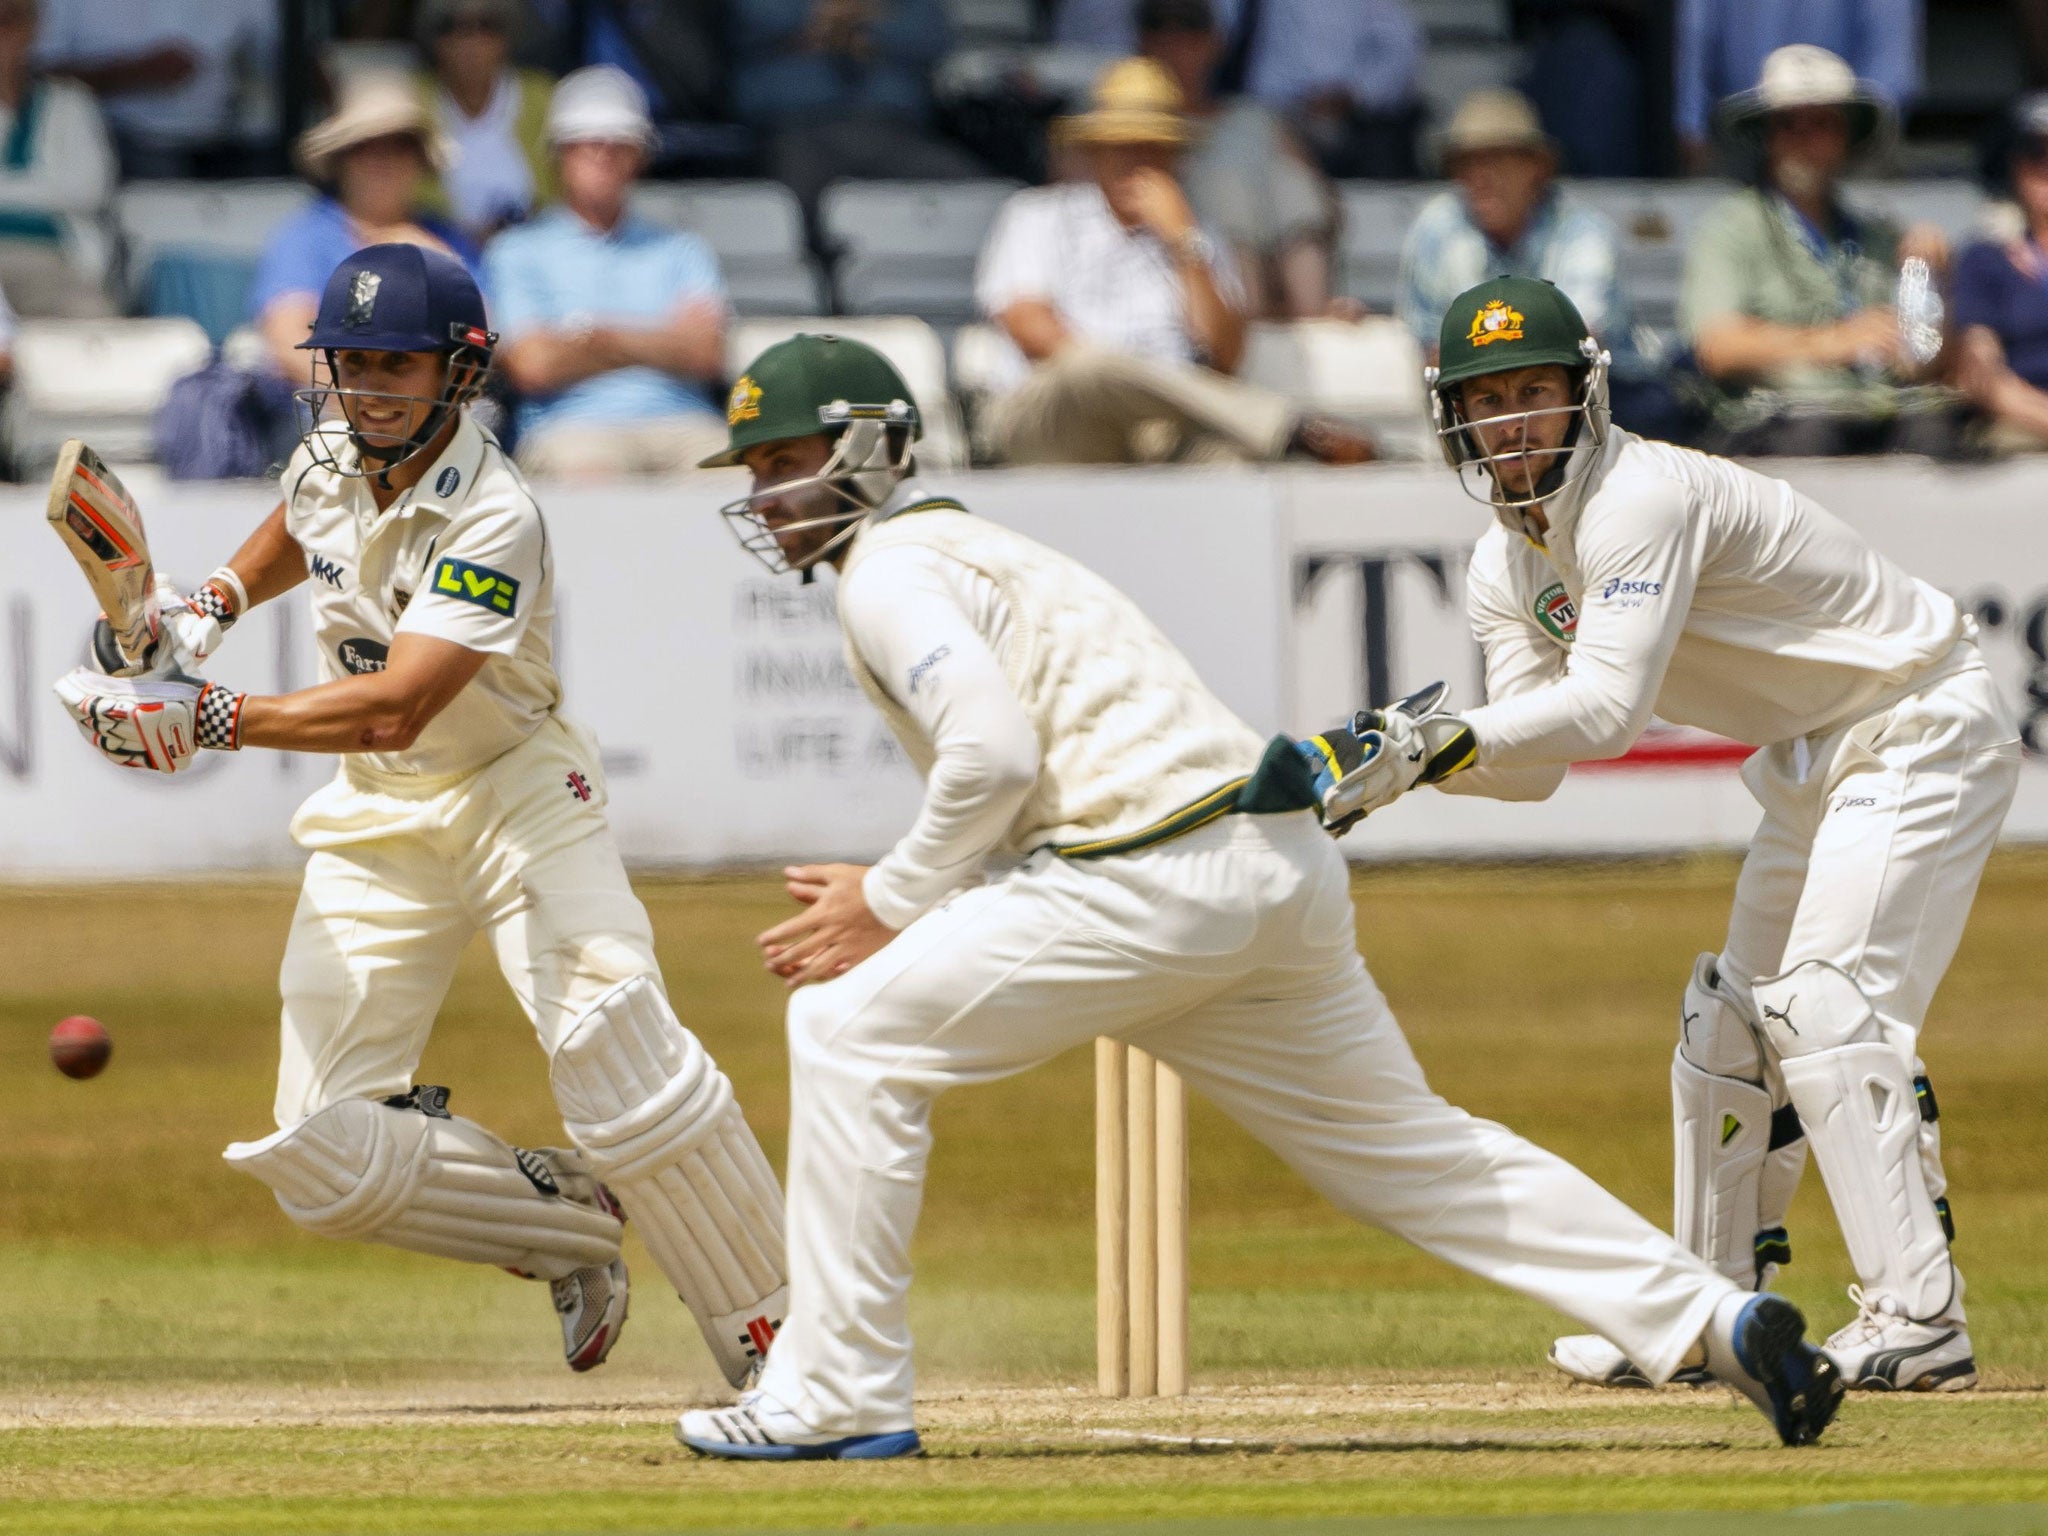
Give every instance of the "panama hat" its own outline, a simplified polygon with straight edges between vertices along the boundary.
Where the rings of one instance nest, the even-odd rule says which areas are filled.
[[[1061,143],[1072,145],[1142,144],[1185,145],[1193,134],[1183,110],[1183,94],[1164,66],[1147,57],[1131,57],[1110,65],[1095,81],[1086,112],[1056,120],[1055,133]]]
[[[1890,105],[1839,56],[1814,44],[1791,44],[1775,50],[1765,58],[1756,87],[1725,97],[1716,114],[1720,135],[1733,147],[1755,153],[1761,150],[1771,115],[1801,107],[1836,107],[1843,110],[1849,121],[1852,148],[1864,148],[1890,131],[1894,117]]]
[[[1465,154],[1493,151],[1520,150],[1557,157],[1557,143],[1543,130],[1533,107],[1523,93],[1510,89],[1489,88],[1473,91],[1461,101],[1438,143],[1439,160],[1448,173]]]
[[[435,130],[416,86],[407,76],[391,71],[365,71],[344,78],[333,114],[300,135],[294,154],[299,166],[310,179],[324,184],[333,181],[337,162],[346,151],[380,138],[406,136],[416,139],[430,167],[444,171],[451,159],[449,140]]]

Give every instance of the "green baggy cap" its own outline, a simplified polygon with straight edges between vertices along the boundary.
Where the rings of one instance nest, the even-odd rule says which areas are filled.
[[[1441,323],[1437,383],[1439,388],[1482,375],[1550,363],[1578,369],[1589,362],[1582,345],[1590,333],[1573,302],[1554,284],[1540,279],[1502,276],[1477,284],[1453,300]]]
[[[836,335],[804,333],[775,344],[755,358],[731,389],[727,404],[729,446],[699,462],[702,468],[738,465],[745,450],[760,444],[822,433],[856,419],[876,418],[909,425],[913,440],[922,436],[919,413],[899,372],[881,353],[863,343]]]

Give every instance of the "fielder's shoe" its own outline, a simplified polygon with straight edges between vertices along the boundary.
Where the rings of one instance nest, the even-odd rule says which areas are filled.
[[[551,1298],[562,1325],[565,1357],[571,1370],[582,1373],[603,1364],[622,1331],[628,1313],[629,1281],[627,1266],[621,1256],[602,1266],[588,1266],[550,1283]]]
[[[1849,1294],[1858,1307],[1858,1317],[1830,1337],[1825,1347],[1851,1390],[1961,1392],[1977,1385],[1978,1375],[1969,1335],[1961,1321],[1912,1322],[1867,1304],[1859,1287],[1851,1286]]]
[[[697,1454],[733,1459],[780,1461],[819,1459],[848,1460],[885,1459],[922,1453],[921,1441],[915,1429],[873,1434],[845,1436],[811,1430],[793,1415],[766,1402],[758,1392],[746,1392],[734,1407],[684,1412],[677,1423],[677,1438]]]
[[[1704,1336],[1709,1371],[1718,1379],[1742,1391],[1771,1420],[1785,1446],[1814,1444],[1834,1415],[1846,1388],[1833,1360],[1805,1340],[1805,1320],[1797,1308],[1783,1297],[1767,1293],[1730,1295],[1717,1308]]]
[[[1570,1378],[1588,1385],[1618,1388],[1650,1388],[1655,1384],[1615,1345],[1600,1335],[1561,1336],[1552,1345],[1548,1358],[1555,1367]],[[1669,1380],[1674,1384],[1695,1386],[1708,1385],[1713,1379],[1705,1367],[1680,1367]]]

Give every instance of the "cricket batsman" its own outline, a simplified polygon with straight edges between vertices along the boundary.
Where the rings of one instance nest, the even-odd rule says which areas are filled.
[[[1740,876],[1725,947],[1699,958],[1685,984],[1672,1070],[1676,1237],[1741,1287],[1765,1287],[1791,1254],[1784,1218],[1811,1146],[1857,1271],[1856,1316],[1825,1345],[1850,1387],[1958,1391],[1977,1382],[1940,1159],[1937,1103],[1917,1050],[1928,1003],[1956,950],[1976,888],[2015,789],[2021,746],[1976,645],[1974,624],[1950,598],[1876,554],[1855,532],[1787,484],[1723,459],[1632,436],[1609,419],[1606,360],[1568,297],[1545,281],[1500,277],[1461,294],[1444,318],[1430,397],[1444,457],[1497,518],[1475,548],[1468,575],[1471,622],[1484,652],[1487,703],[1458,717],[1386,710],[1368,722],[1367,763],[1327,787],[1325,803],[1344,817],[1371,811],[1413,786],[1435,742],[1469,731],[1475,762],[1437,787],[1516,800],[1548,797],[1571,763],[1623,756],[1656,714],[1755,746],[1742,774],[1764,813]],[[1658,1375],[1614,1331],[1557,1341],[1551,1359],[1578,1380],[1642,1386]]]
[[[1791,1444],[1812,1441],[1835,1411],[1840,1385],[1789,1301],[1745,1293],[1558,1158],[1432,1094],[1358,953],[1346,865],[1318,819],[1310,769],[1288,739],[1264,743],[1222,705],[1132,601],[1076,562],[975,515],[914,478],[919,413],[901,378],[877,352],[850,340],[807,334],[763,352],[730,393],[730,446],[706,465],[745,465],[753,492],[726,507],[747,546],[777,572],[835,568],[849,665],[926,779],[917,819],[880,863],[793,868],[788,885],[803,911],[760,936],[767,964],[790,985],[789,1318],[758,1383],[731,1408],[684,1413],[678,1435],[699,1453],[748,1459],[883,1458],[917,1450],[906,1299],[936,1096],[1026,1070],[1099,1035],[1117,1036],[1166,1060],[1348,1212],[1617,1335],[1657,1379],[1694,1364],[1744,1389]],[[999,853],[1022,861],[987,879],[984,862]]]
[[[780,1188],[722,1073],[669,1006],[649,927],[604,817],[605,785],[594,738],[563,718],[552,656],[553,567],[545,523],[534,497],[493,436],[470,417],[494,343],[477,285],[454,259],[407,244],[379,244],[354,254],[329,278],[311,334],[314,426],[283,473],[284,501],[194,597],[166,596],[174,654],[137,682],[77,669],[57,689],[91,743],[118,764],[175,773],[199,750],[267,749],[342,755],[339,773],[295,814],[291,834],[310,854],[282,968],[282,1038],[275,1134],[227,1148],[227,1161],[271,1187],[285,1212],[309,1230],[497,1266],[548,1282],[573,1370],[603,1362],[628,1314],[620,1224],[629,1214],[734,1385],[747,1380],[783,1315],[785,1272]],[[572,1149],[520,1149],[450,1110],[447,1089],[413,1084],[413,1074],[463,949],[480,929],[539,1037]],[[251,605],[279,597],[309,579],[323,682],[283,696],[250,695],[185,675]]]

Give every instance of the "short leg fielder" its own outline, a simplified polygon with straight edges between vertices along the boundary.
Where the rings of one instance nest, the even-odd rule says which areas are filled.
[[[792,1000],[791,1315],[751,1410],[784,1437],[904,1435],[913,1423],[911,1349],[906,1310],[911,1236],[919,1213],[933,1099],[950,1087],[1007,1077],[1102,1033],[1124,1037],[1168,1061],[1348,1212],[1619,1336],[1660,1380],[1680,1365],[1719,1311],[1742,1300],[1740,1292],[1565,1162],[1432,1094],[1356,952],[1345,864],[1311,817],[1231,818],[1149,852],[1080,865],[1042,853],[1011,877],[953,899],[840,980],[799,991]]]
[[[521,840],[457,820],[438,834],[408,833],[315,852],[283,966],[284,1034],[276,1135],[229,1148],[228,1161],[273,1186],[286,1213],[313,1230],[504,1267],[557,1283],[618,1263],[617,1197],[696,1320],[728,1381],[744,1383],[780,1322],[784,1293],[780,1189],[721,1072],[676,1017],[662,991],[646,914],[631,891],[609,832],[594,808],[576,834],[530,862],[516,852]],[[463,946],[479,926],[489,934],[505,975],[540,1036],[574,1150],[529,1154],[437,1105],[425,1114],[410,1082]],[[559,777],[551,760],[534,775],[553,787]]]

